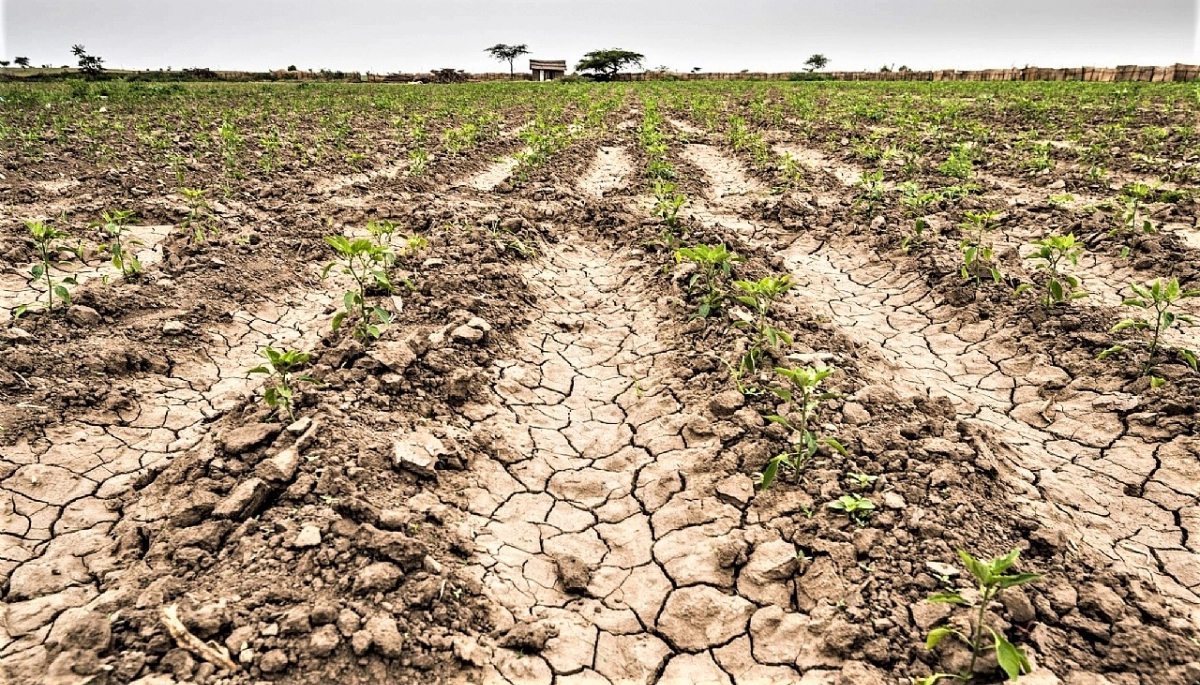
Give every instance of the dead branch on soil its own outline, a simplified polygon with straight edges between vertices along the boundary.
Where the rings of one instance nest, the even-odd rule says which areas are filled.
[[[190,633],[179,618],[177,605],[171,605],[162,608],[161,617],[163,623],[179,647],[184,648],[221,669],[232,671],[239,670],[238,666],[231,660],[227,649],[211,642],[207,643]]]

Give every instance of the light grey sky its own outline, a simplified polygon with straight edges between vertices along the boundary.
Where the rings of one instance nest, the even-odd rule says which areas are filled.
[[[372,0],[0,0],[0,59],[26,55],[36,64],[73,64],[69,46],[79,42],[113,68],[199,67],[262,70],[289,66],[384,72],[452,67],[475,71],[507,71],[482,51],[497,42],[529,44],[535,58],[568,60],[571,66],[589,49],[620,47],[645,53],[647,69],[663,65],[682,71],[701,66],[706,71],[787,71],[800,69],[807,56],[820,51],[831,59],[829,69],[852,70],[907,65],[915,69],[1141,65],[1197,63],[1197,0]]]

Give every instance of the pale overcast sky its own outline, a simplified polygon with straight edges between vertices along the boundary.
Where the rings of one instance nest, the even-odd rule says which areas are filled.
[[[885,63],[917,69],[1095,65],[1197,63],[1197,0],[538,0],[0,0],[0,59],[27,55],[35,65],[74,63],[68,48],[79,42],[113,68],[206,67],[217,69],[321,68],[383,72],[453,67],[474,71],[507,71],[481,51],[497,42],[529,44],[535,58],[577,60],[585,51],[618,46],[645,53],[647,69],[663,65],[682,71],[701,66],[705,71],[797,71],[808,56],[819,51],[831,59],[829,69],[876,69]]]

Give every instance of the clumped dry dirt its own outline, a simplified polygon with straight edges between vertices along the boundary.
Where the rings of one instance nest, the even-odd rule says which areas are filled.
[[[0,672],[11,683],[723,683],[884,684],[965,666],[962,647],[924,648],[926,633],[967,614],[923,599],[943,587],[969,587],[955,549],[991,556],[1021,549],[1020,570],[1045,574],[1044,581],[1007,593],[990,618],[1039,668],[1022,683],[1079,685],[1193,685],[1200,680],[1198,376],[1173,356],[1159,368],[1169,384],[1152,390],[1134,363],[1099,363],[1127,281],[1170,275],[1196,282],[1196,250],[1172,230],[1135,242],[1131,260],[1097,236],[1080,266],[1089,300],[1051,311],[997,288],[964,287],[957,265],[957,204],[927,214],[939,237],[907,251],[898,248],[912,220],[897,206],[866,215],[854,204],[863,168],[791,142],[788,150],[805,165],[805,184],[784,186],[683,111],[672,113],[670,157],[689,201],[681,214],[687,243],[724,243],[741,256],[732,278],[790,274],[796,288],[775,309],[774,324],[795,336],[791,347],[768,352],[763,365],[822,364],[836,369],[815,425],[846,447],[845,455],[823,447],[802,472],[759,492],[753,478],[793,437],[763,416],[783,412],[768,372],[733,381],[729,369],[750,342],[738,308],[697,320],[688,265],[675,264],[644,177],[637,94],[531,171],[516,166],[525,114],[513,109],[496,136],[464,155],[438,151],[425,174],[411,174],[401,147],[356,169],[337,164],[247,180],[212,210],[213,238],[199,244],[176,229],[188,214],[178,197],[136,193],[164,171],[131,167],[116,181],[63,151],[40,164],[8,169],[0,198],[16,210],[0,227],[6,271],[0,275]],[[333,257],[324,235],[361,235],[368,219],[388,219],[429,243],[402,256],[395,270],[412,284],[373,298],[397,315],[380,339],[363,343],[329,325],[348,282],[320,271]],[[1103,219],[1046,201],[1056,191],[996,177],[967,206],[1005,212],[993,241],[1009,276],[1023,275],[1019,249],[1048,226],[1102,234]],[[63,214],[84,249],[70,264],[81,282],[66,313],[12,313],[41,292],[25,278],[34,255],[17,220]],[[261,404],[262,377],[246,376],[266,344],[312,353],[293,422]],[[137,209],[145,274],[125,279],[98,254],[86,218],[114,205]],[[860,523],[827,506],[845,493],[871,498],[877,509]],[[998,667],[985,661],[980,682],[1002,682]],[[1195,327],[1184,327],[1171,342],[1195,341]]]

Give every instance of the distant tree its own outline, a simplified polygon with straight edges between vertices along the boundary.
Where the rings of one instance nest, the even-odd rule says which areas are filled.
[[[87,76],[93,78],[98,77],[104,73],[103,60],[101,57],[88,54],[82,45],[77,44],[71,47],[71,53],[78,58],[78,68]]]
[[[901,72],[909,72],[913,71],[908,67],[909,66],[903,65],[899,67],[898,71]]]
[[[670,72],[671,68],[666,65],[660,65],[654,69],[654,71],[664,73]]]
[[[289,65],[286,70],[289,72],[293,72],[297,71],[297,67],[294,65]]]
[[[5,60],[0,60],[0,67],[7,68],[10,64],[10,62]]]
[[[30,59],[27,57],[15,57],[15,63],[22,68],[30,68]]]
[[[824,55],[819,53],[811,56],[805,63],[806,67],[806,71],[811,72],[825,68],[829,64],[829,59]]]
[[[885,64],[881,67],[880,67],[879,71],[882,73],[889,73],[892,71],[891,67]]]
[[[644,54],[617,48],[602,50],[596,50],[585,54],[576,67],[576,71],[591,71],[603,80],[611,80],[623,68],[634,65],[641,66]]]
[[[691,71],[693,73],[698,73],[700,72],[702,68],[700,67],[693,67]]]
[[[525,44],[509,45],[505,44],[498,44],[484,50],[496,60],[509,63],[510,67],[510,80],[515,78],[514,62],[516,58],[529,53],[528,46]]]

